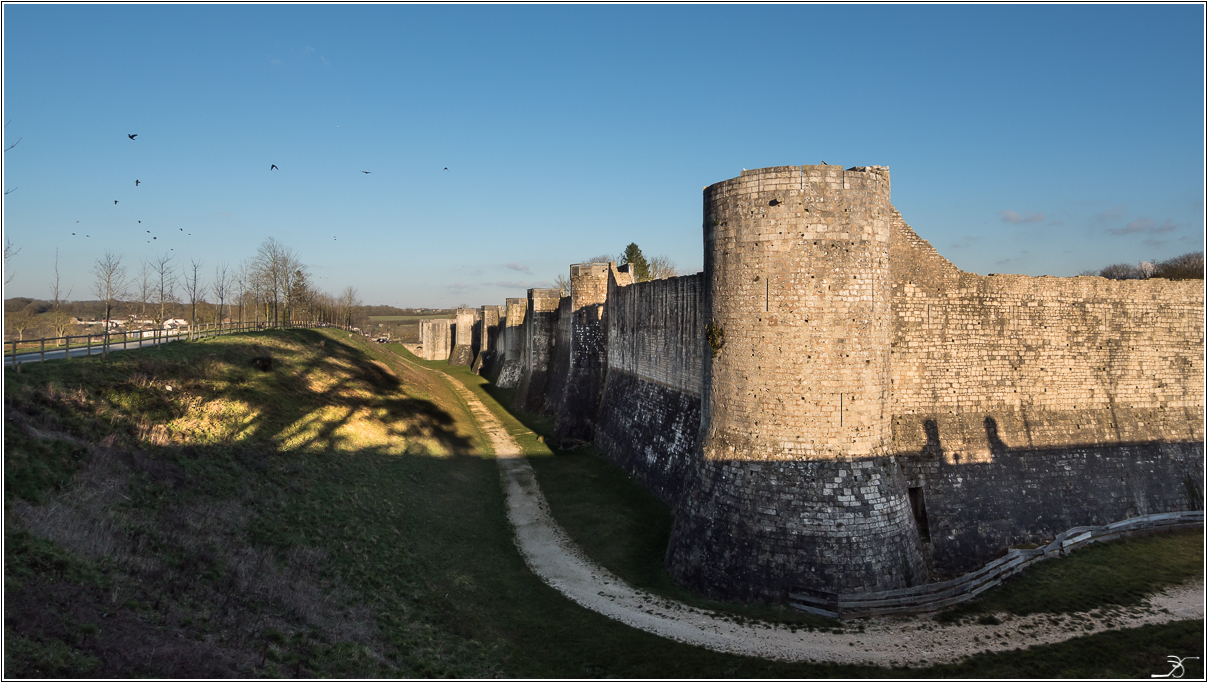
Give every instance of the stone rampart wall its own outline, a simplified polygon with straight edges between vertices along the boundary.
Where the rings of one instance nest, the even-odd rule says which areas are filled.
[[[666,562],[673,575],[697,591],[724,599],[783,599],[793,588],[840,592],[896,589],[961,573],[995,558],[1009,545],[1047,542],[1067,528],[1203,507],[1204,329],[1203,283],[979,275],[961,272],[913,232],[888,202],[888,170],[823,166],[762,168],[705,190],[705,274],[639,284],[620,283],[617,269],[586,268],[567,298],[552,290],[529,290],[516,408],[555,415],[560,435],[589,439],[676,511]],[[718,357],[713,356],[705,334],[711,323],[718,329]]]
[[[681,492],[685,474],[699,443],[702,355],[704,351],[703,323],[701,319],[701,274],[622,286],[610,281],[608,293],[608,371],[599,410],[595,442],[614,461],[668,504],[675,504]]]
[[[420,331],[423,360],[448,360],[451,351],[452,321],[447,319],[420,320]]]

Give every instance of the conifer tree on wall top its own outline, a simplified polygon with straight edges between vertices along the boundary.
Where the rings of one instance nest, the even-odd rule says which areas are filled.
[[[633,264],[634,281],[638,282],[643,282],[650,279],[650,271],[649,264],[636,243],[630,243],[625,249],[621,257],[622,265],[627,264]]]

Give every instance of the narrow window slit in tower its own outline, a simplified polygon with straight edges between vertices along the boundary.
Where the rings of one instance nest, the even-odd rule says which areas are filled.
[[[770,309],[770,278],[765,279],[765,312],[768,312]]]
[[[916,525],[922,541],[928,543],[930,542],[930,538],[928,521],[926,513],[924,495],[922,487],[908,487],[908,495]]]
[[[840,426],[843,427],[843,395],[841,392],[840,397]]]

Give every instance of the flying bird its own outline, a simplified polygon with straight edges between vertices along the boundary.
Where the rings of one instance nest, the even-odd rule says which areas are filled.
[[[114,203],[115,205],[118,204],[118,200],[114,200]]]
[[[362,173],[366,174],[370,174],[372,172],[368,171],[362,171]]]
[[[150,234],[150,231],[149,230],[145,231],[149,234]]]
[[[73,232],[74,233],[70,233],[74,236],[77,234]]]
[[[137,134],[128,134],[128,138],[132,140],[133,140],[139,135]]]
[[[444,167],[444,171],[448,171],[449,169],[446,167]]]
[[[136,187],[139,186],[140,182],[137,178],[136,181]]]
[[[820,163],[823,165],[828,165],[827,162],[823,161]]]
[[[272,164],[270,168],[270,172],[272,170],[279,170],[277,166],[274,164]]]

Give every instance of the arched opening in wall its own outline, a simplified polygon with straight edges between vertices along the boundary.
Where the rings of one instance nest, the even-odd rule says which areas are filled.
[[[926,512],[924,496],[922,487],[908,487],[908,495],[916,525],[918,531],[921,539],[925,543],[930,543],[929,527]]]

